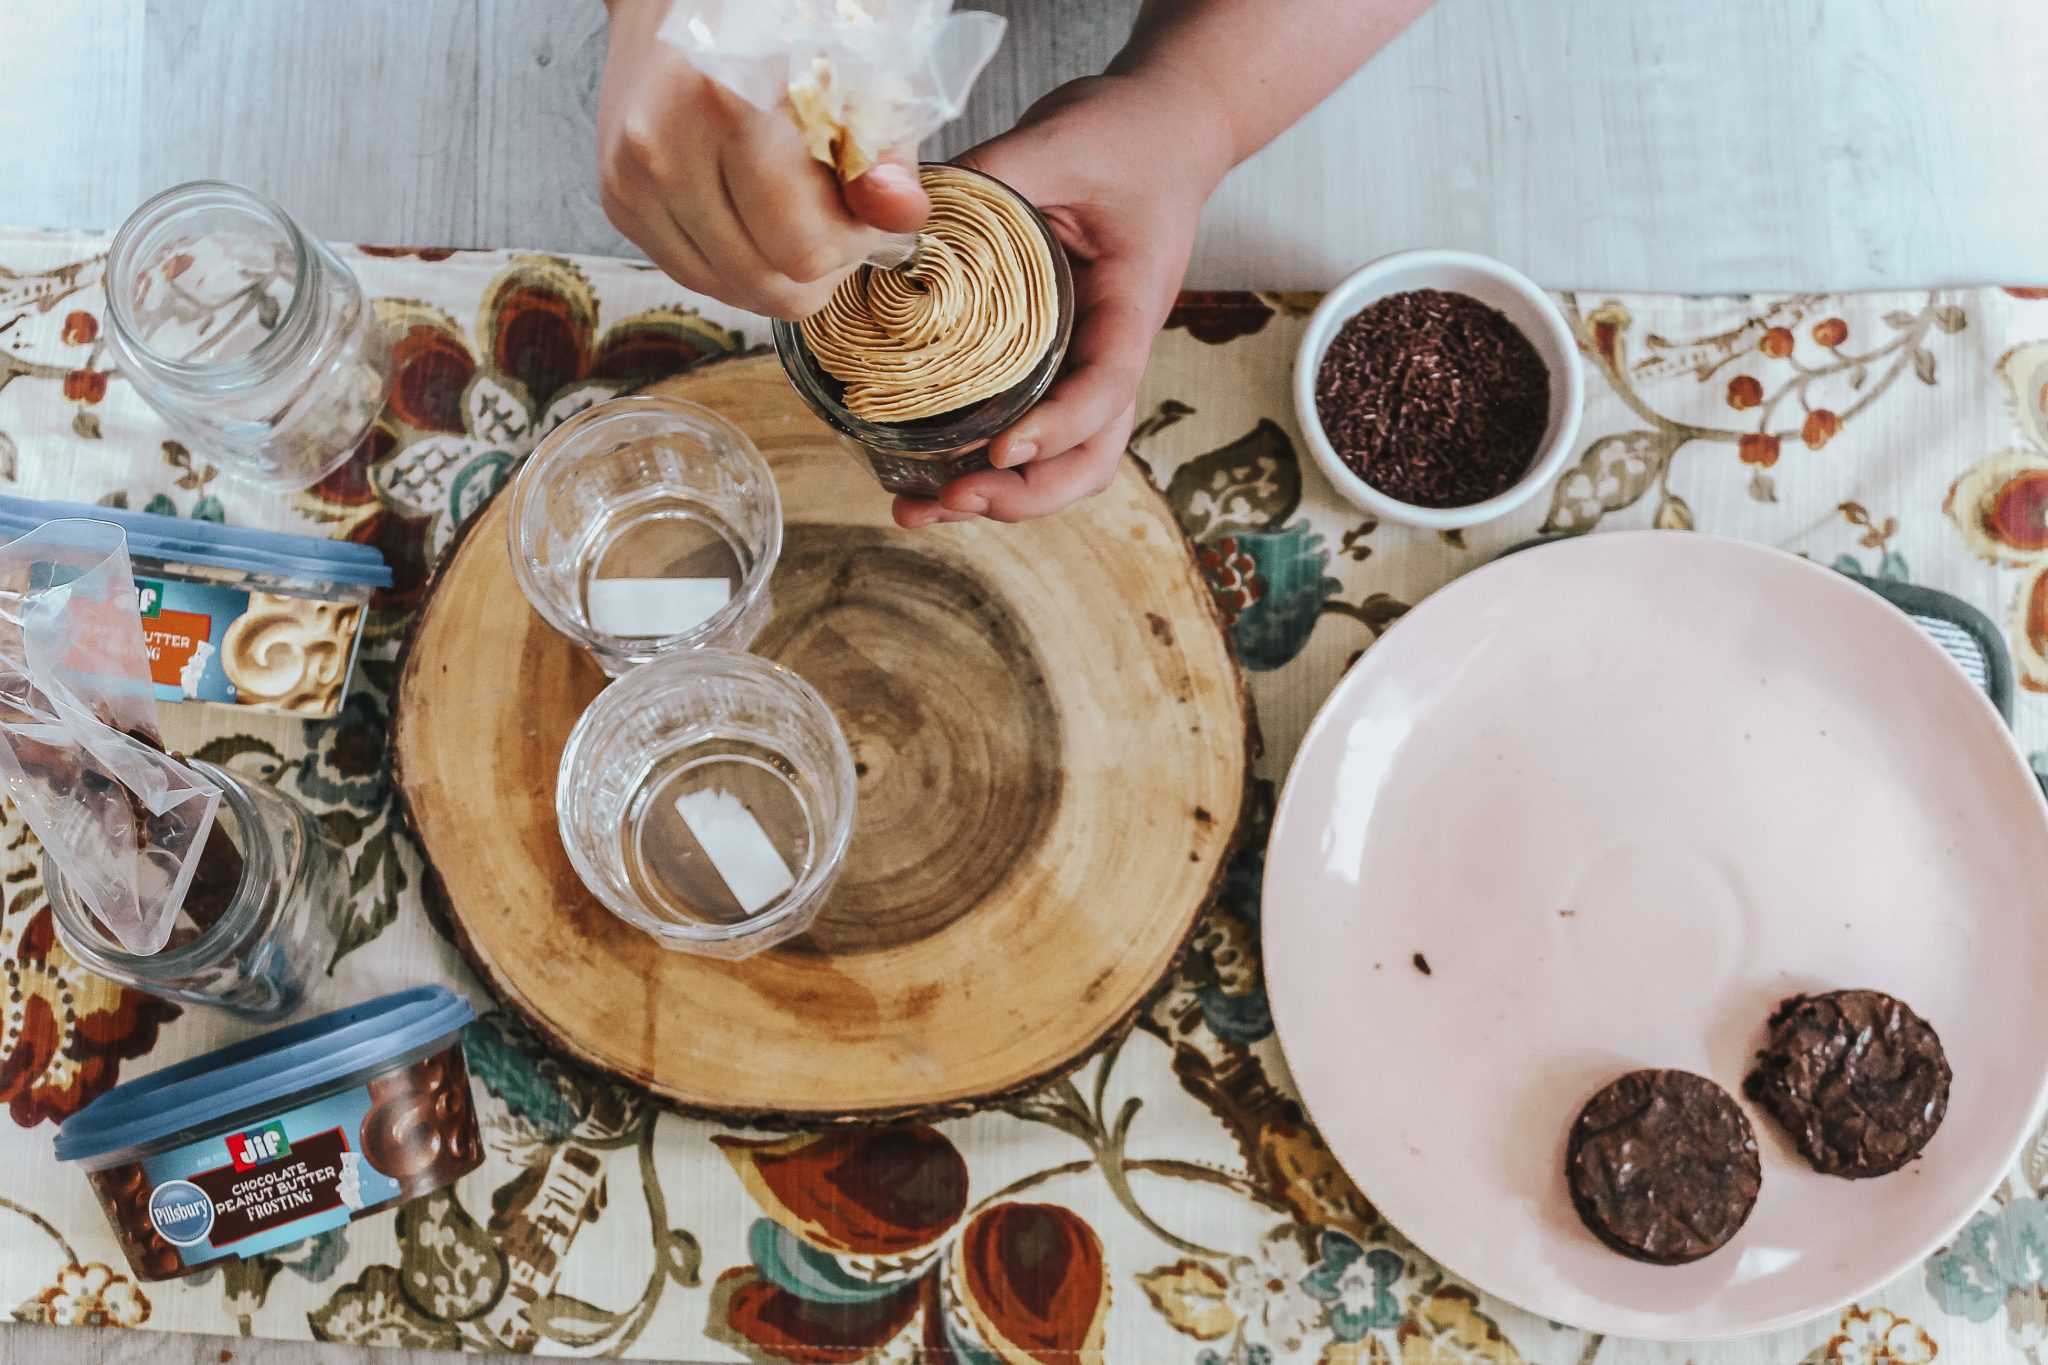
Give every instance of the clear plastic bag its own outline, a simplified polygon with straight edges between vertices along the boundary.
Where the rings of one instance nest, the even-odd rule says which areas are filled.
[[[161,749],[136,591],[123,531],[108,522],[61,519],[0,546],[0,780],[71,887],[130,952],[153,955],[166,943],[210,830],[221,793],[213,783]]]
[[[833,167],[843,181],[854,179],[892,150],[908,150],[960,113],[975,80],[997,48],[1007,22],[999,16],[977,11],[951,12],[952,0],[677,0],[660,33],[700,71],[759,109],[785,112],[799,127],[813,156]]]

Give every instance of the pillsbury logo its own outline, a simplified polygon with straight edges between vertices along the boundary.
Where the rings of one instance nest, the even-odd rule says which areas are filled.
[[[167,1242],[180,1247],[192,1245],[206,1237],[214,1222],[214,1207],[211,1197],[192,1182],[173,1179],[156,1187],[149,1200],[149,1215],[154,1228]]]

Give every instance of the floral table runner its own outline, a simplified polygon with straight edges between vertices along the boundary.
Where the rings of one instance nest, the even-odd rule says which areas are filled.
[[[1779,1336],[1692,1347],[1600,1340],[1478,1295],[1406,1244],[1337,1168],[1292,1093],[1264,997],[1257,934],[1264,816],[1306,722],[1342,672],[1410,603],[1531,534],[1651,526],[1756,539],[1869,575],[1932,585],[1976,603],[2007,630],[2022,683],[2016,726],[2029,753],[2048,745],[2048,290],[1777,297],[1563,296],[1594,372],[1579,454],[1550,495],[1516,518],[1459,536],[1374,523],[1337,499],[1301,450],[1288,399],[1288,371],[1308,297],[1189,294],[1157,343],[1133,443],[1168,492],[1236,635],[1268,747],[1258,771],[1258,823],[1181,968],[1126,1043],[1068,1080],[1002,1110],[934,1126],[792,1135],[731,1131],[666,1112],[639,1092],[552,1056],[477,989],[423,888],[419,852],[394,819],[384,738],[397,649],[436,556],[548,427],[611,392],[762,340],[760,323],[702,301],[634,262],[370,247],[343,254],[374,297],[399,359],[388,409],[353,462],[311,491],[287,497],[240,488],[166,433],[111,370],[101,335],[101,237],[0,234],[0,490],[349,538],[380,546],[396,567],[342,718],[315,725],[190,706],[166,712],[170,740],[290,791],[346,846],[352,890],[313,1010],[438,978],[473,994],[483,1015],[466,1039],[489,1156],[454,1188],[288,1249],[169,1284],[133,1281],[82,1178],[51,1159],[55,1125],[111,1085],[243,1034],[228,1018],[176,1009],[88,976],[55,943],[26,825],[0,808],[0,890],[7,990],[0,1070],[0,1303],[19,1320],[484,1350],[812,1362],[960,1360],[1376,1365],[1801,1362],[1853,1365],[2039,1359],[2048,1319],[2048,1133],[1952,1247],[1866,1301]]]

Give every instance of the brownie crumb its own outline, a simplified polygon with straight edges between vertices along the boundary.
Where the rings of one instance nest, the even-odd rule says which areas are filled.
[[[1525,475],[1548,427],[1551,375],[1527,337],[1499,311],[1465,294],[1424,288],[1379,298],[1344,323],[1325,351],[1315,383],[1317,413],[1330,445],[1347,466],[1380,491],[1413,506],[1436,508],[1470,506],[1505,492]]]
[[[1424,954],[1416,951],[1412,958],[1412,964],[1417,971],[1426,977],[1432,975],[1432,969]]]

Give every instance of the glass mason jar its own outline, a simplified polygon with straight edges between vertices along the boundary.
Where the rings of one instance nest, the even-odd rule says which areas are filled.
[[[148,200],[118,231],[108,255],[105,280],[107,340],[116,364],[133,388],[181,437],[232,474],[278,488],[304,488],[333,471],[354,451],[383,405],[393,361],[389,341],[354,276],[330,248],[305,234],[285,211],[261,194],[223,182],[200,181],[173,187]]]
[[[840,403],[846,386],[819,366],[796,324],[778,320],[771,325],[777,353],[790,380],[809,406],[868,464],[887,492],[929,499],[955,477],[988,468],[987,447],[992,438],[1016,423],[1045,395],[1063,365],[1073,321],[1074,303],[1071,273],[1066,251],[1047,223],[1021,195],[993,177],[980,176],[1022,206],[1042,234],[1052,256],[1058,321],[1053,342],[1039,362],[1011,389],[961,409],[910,422],[882,423],[862,419]]]
[[[97,974],[130,987],[179,1002],[215,1006],[249,1019],[270,1023],[291,1014],[303,998],[307,982],[322,968],[334,944],[331,924],[348,891],[342,855],[307,809],[267,784],[244,781],[223,767],[194,760],[192,764],[220,787],[222,795],[215,820],[243,856],[242,873],[218,919],[199,929],[183,914],[169,946],[153,956],[128,953],[76,895],[46,853],[42,863],[43,881],[58,937],[74,958]]]

